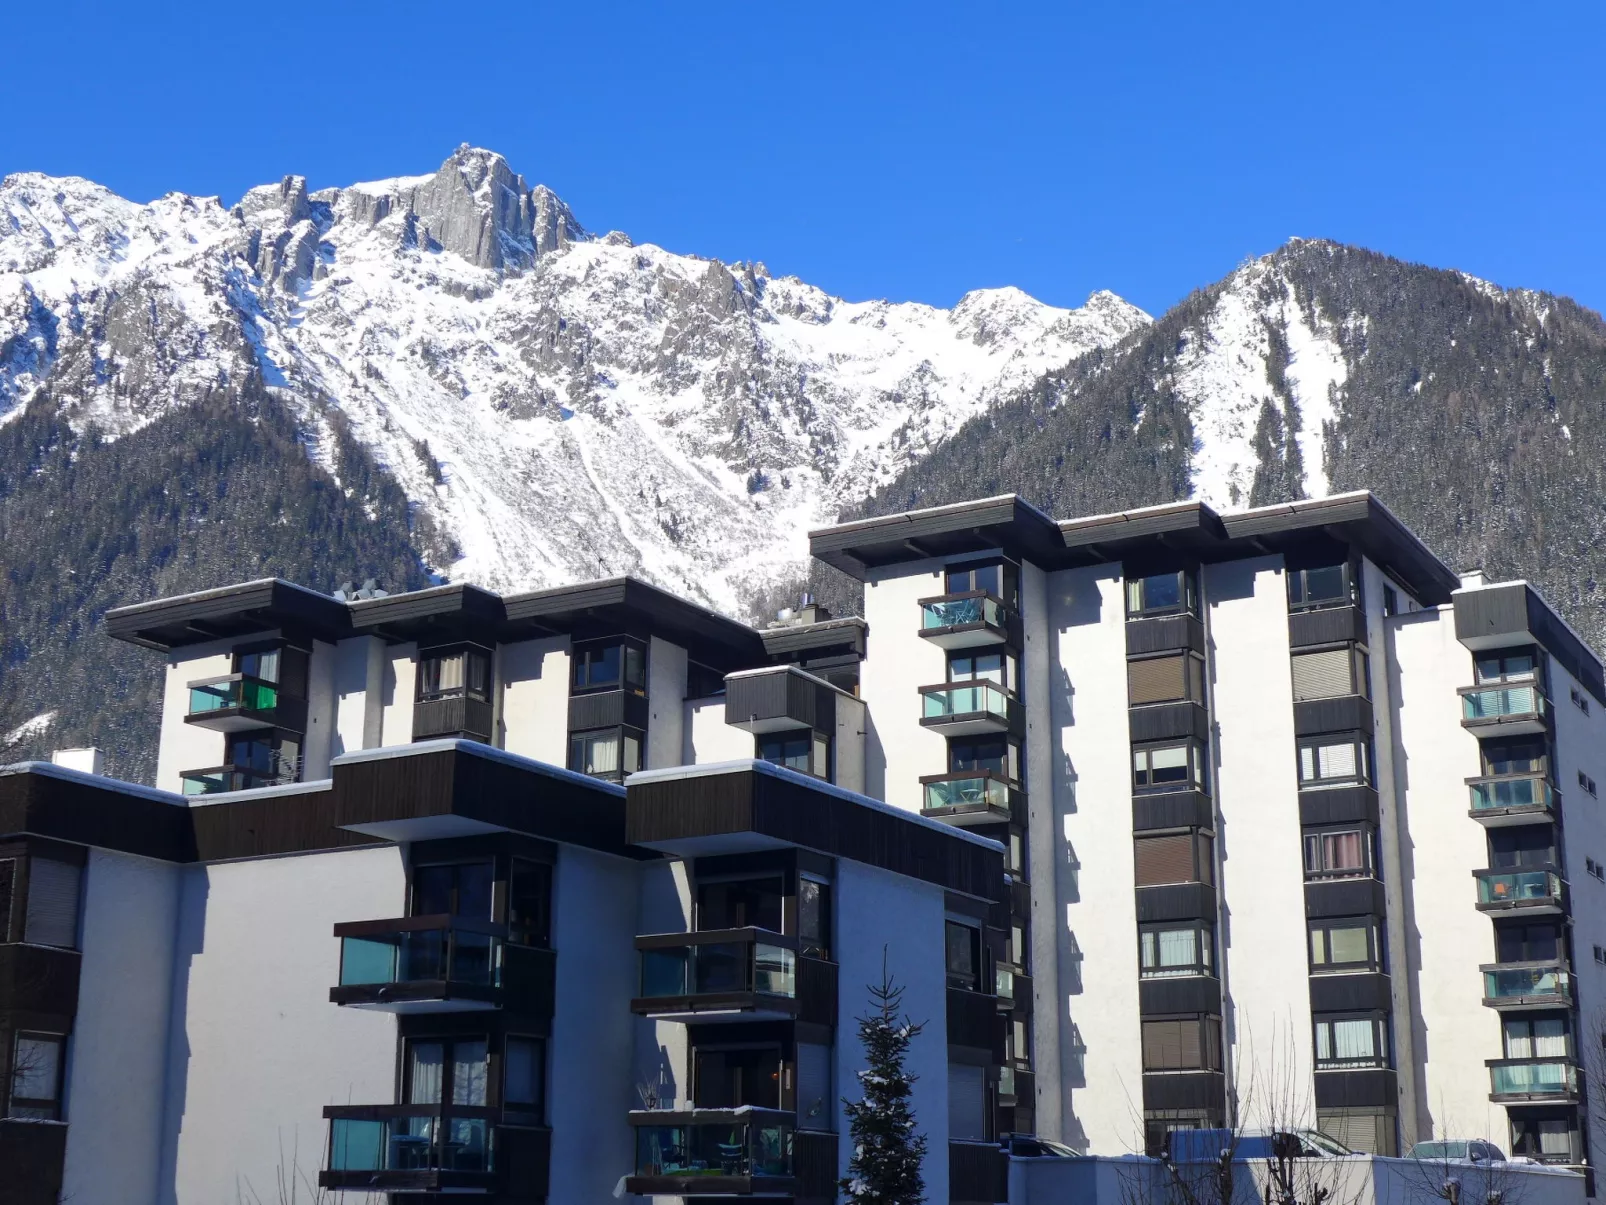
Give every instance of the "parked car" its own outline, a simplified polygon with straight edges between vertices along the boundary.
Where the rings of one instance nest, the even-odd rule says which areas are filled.
[[[1506,1155],[1494,1143],[1484,1140],[1435,1140],[1416,1143],[1406,1153],[1407,1158],[1431,1161],[1507,1162]]]
[[[1250,1131],[1236,1134],[1228,1129],[1190,1129],[1170,1132],[1168,1150],[1173,1163],[1214,1162],[1223,1150],[1232,1149],[1237,1160],[1254,1160],[1284,1157],[1305,1158],[1328,1158],[1350,1155],[1355,1153],[1321,1131],[1305,1129]]]
[[[1065,1145],[1051,1140],[1028,1136],[1011,1136],[1000,1140],[1000,1145],[1009,1156],[1022,1158],[1045,1157],[1063,1158],[1072,1157],[1079,1157],[1080,1153]]]

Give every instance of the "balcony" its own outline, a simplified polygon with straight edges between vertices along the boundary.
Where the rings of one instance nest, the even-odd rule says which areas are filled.
[[[342,1006],[408,1014],[488,1010],[515,1004],[521,1012],[551,1015],[556,954],[551,951],[506,942],[506,926],[441,915],[341,923],[333,931],[341,940],[339,985],[329,991],[331,1001]]]
[[[1478,899],[1477,908],[1481,911],[1495,913],[1521,912],[1536,915],[1560,914],[1566,907],[1566,884],[1555,872],[1548,870],[1498,871],[1476,871]]]
[[[661,1019],[706,1022],[719,1020],[798,1019],[835,1023],[836,964],[796,953],[797,939],[760,929],[746,928],[692,933],[644,935],[635,938],[640,957],[640,995],[631,1001],[632,1012]]]
[[[920,635],[942,648],[961,648],[1003,643],[1010,638],[1009,613],[1000,600],[984,591],[970,591],[919,600],[922,612]]]
[[[1553,1102],[1575,1102],[1579,1099],[1578,1068],[1564,1060],[1548,1059],[1503,1059],[1487,1061],[1491,1082],[1490,1101],[1497,1103]]]
[[[798,1189],[794,1156],[795,1113],[751,1107],[739,1109],[699,1109],[631,1112],[630,1121],[636,1136],[636,1173],[625,1180],[625,1192],[640,1195],[702,1196],[715,1194],[790,1195]]]
[[[270,726],[306,731],[307,701],[284,693],[278,684],[246,674],[236,673],[188,683],[189,701],[185,722],[217,731],[234,732]]]
[[[1004,779],[989,772],[961,771],[922,777],[923,799],[922,815],[959,826],[1001,823],[1023,815],[1022,794]]]
[[[433,1105],[382,1105],[378,1106],[325,1106],[324,1115],[330,1122],[326,1168],[318,1174],[319,1188],[369,1192],[490,1193],[496,1186],[497,1143],[496,1110],[464,1108],[445,1116]]]
[[[254,789],[291,783],[297,780],[294,773],[287,777],[285,773],[238,766],[223,766],[181,772],[181,793],[187,796],[207,795]]]
[[[1572,1002],[1570,973],[1563,967],[1553,962],[1542,963],[1485,965],[1480,968],[1484,977],[1484,1006],[1505,1011],[1511,1011],[1568,1007]]]
[[[1539,733],[1546,729],[1549,719],[1549,703],[1536,684],[1530,683],[1525,685],[1460,687],[1464,727],[1481,735],[1513,735]]]
[[[999,733],[1021,730],[1021,703],[997,684],[986,679],[920,687],[922,706],[921,725],[935,729],[947,736]]]
[[[1516,776],[1478,777],[1465,779],[1469,788],[1471,804],[1469,815],[1487,827],[1504,827],[1554,819],[1558,809],[1558,795],[1551,783],[1541,774]]]

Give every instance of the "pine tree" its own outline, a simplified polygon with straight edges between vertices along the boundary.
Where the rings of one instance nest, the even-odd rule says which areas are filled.
[[[924,1029],[924,1023],[915,1023],[906,1015],[898,1017],[903,991],[887,973],[884,950],[882,983],[868,986],[872,1004],[871,1011],[858,1019],[858,1030],[869,1067],[856,1073],[864,1092],[860,1102],[843,1101],[850,1125],[854,1154],[839,1185],[847,1202],[862,1205],[918,1205],[926,1199],[921,1167],[927,1148],[926,1136],[915,1133],[915,1118],[909,1100],[916,1077],[907,1074],[903,1064],[912,1040]]]

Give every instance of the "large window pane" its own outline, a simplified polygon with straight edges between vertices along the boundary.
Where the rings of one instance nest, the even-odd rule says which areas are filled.
[[[487,1042],[483,1040],[458,1041],[453,1044],[452,1101],[456,1107],[484,1107],[487,1102]]]
[[[946,955],[948,986],[967,990],[979,990],[981,966],[979,931],[973,927],[949,920],[946,924]]]
[[[440,1104],[442,1099],[445,1046],[439,1042],[416,1041],[409,1043],[408,1084],[408,1104]]]
[[[13,1047],[12,1098],[11,1114],[18,1117],[53,1119],[57,1116],[63,1041],[58,1036],[18,1034]]]

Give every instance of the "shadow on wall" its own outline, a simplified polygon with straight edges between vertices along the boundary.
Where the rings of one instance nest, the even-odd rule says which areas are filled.
[[[157,1205],[179,1205],[176,1187],[178,1141],[186,1113],[188,1073],[191,1051],[188,1036],[188,1009],[190,978],[194,961],[204,950],[204,925],[210,890],[209,876],[204,866],[184,869],[180,888],[167,1051],[162,1125],[160,1131],[161,1152]]]
[[[865,706],[864,780],[863,793],[875,799],[885,801],[887,797],[886,786],[886,762],[884,748],[875,725],[874,719],[869,708]]]

